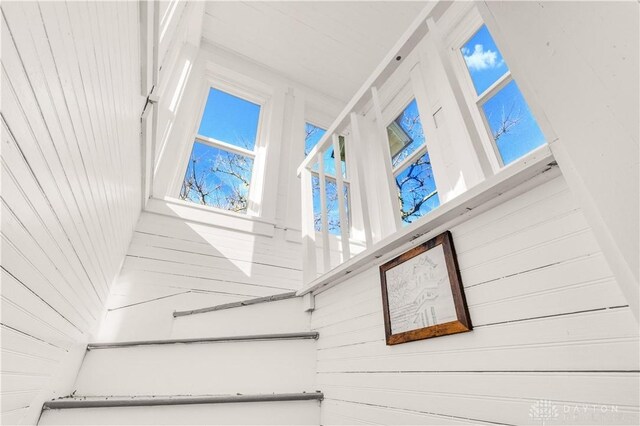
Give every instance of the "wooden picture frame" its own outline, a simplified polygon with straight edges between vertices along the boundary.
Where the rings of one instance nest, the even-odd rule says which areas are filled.
[[[392,345],[446,335],[470,331],[472,327],[453,244],[451,233],[447,231],[380,266],[385,332],[387,345]]]

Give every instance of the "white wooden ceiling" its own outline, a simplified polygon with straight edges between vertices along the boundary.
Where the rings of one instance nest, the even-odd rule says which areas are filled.
[[[210,1],[206,6],[203,27],[203,38],[208,42],[247,57],[278,72],[283,75],[342,101],[348,101],[405,30],[426,3],[422,1],[406,2],[395,1],[379,2],[358,1],[346,2],[311,1],[299,2],[272,2]]]

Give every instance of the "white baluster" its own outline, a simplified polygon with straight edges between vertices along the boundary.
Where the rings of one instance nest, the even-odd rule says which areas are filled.
[[[319,155],[319,184],[320,196],[321,218],[321,227],[323,250],[323,262],[324,268],[323,272],[327,272],[331,269],[330,260],[329,234],[328,225],[328,210],[326,196],[326,181],[324,169],[324,151],[321,151]]]
[[[358,182],[361,187],[360,196],[360,202],[362,211],[363,223],[365,237],[366,249],[372,247],[373,241],[372,236],[371,223],[369,215],[369,210],[366,186],[366,177],[364,171],[364,164],[362,164],[362,157],[358,156],[355,157]],[[366,148],[363,143],[359,126],[357,113],[351,112],[350,116],[351,126],[353,137],[352,143],[354,143],[355,149],[356,152],[360,150],[364,151]]]
[[[342,263],[350,258],[349,229],[350,224],[348,222],[344,196],[344,189],[345,187],[342,173],[341,154],[338,135],[334,134],[332,138],[334,154],[334,159],[336,178],[336,182],[338,201],[340,224],[342,251]]]
[[[315,238],[316,234],[314,223],[313,200],[312,173],[305,167],[301,172],[301,199],[302,233],[303,255],[303,278],[304,284],[308,284],[317,277],[316,246]]]

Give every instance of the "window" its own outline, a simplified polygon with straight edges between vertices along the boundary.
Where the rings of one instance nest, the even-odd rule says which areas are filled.
[[[305,123],[305,158],[322,138],[326,132],[326,130],[314,125],[309,123]]]
[[[502,164],[506,165],[521,157],[544,143],[545,139],[529,109],[516,83],[512,78],[508,67],[484,24],[461,48],[460,50],[477,96],[476,103],[480,109],[490,137]]]
[[[211,87],[207,100],[179,195],[181,199],[204,205],[241,213],[247,212],[261,106],[216,89]]]
[[[393,172],[397,188],[402,222],[408,224],[427,213],[439,205],[439,200],[425,138],[415,98],[409,104],[394,121],[387,126],[389,149],[392,161]]]
[[[336,178],[335,155],[333,148],[329,147],[323,154],[323,158],[325,179],[325,188],[327,208],[327,216],[328,230],[330,234],[340,235],[341,231],[337,182]],[[312,168],[313,210],[314,208],[314,224],[316,231],[322,231],[320,188],[319,164],[317,162]],[[326,130],[312,124],[306,122],[305,127],[305,156],[309,154],[326,133]],[[343,190],[343,194],[345,206],[347,213],[347,229],[349,229],[349,183],[347,177],[344,137],[339,136],[340,160],[344,185]]]

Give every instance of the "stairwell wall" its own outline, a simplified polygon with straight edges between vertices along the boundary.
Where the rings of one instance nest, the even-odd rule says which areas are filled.
[[[145,100],[140,94],[138,3],[132,2],[10,2],[2,2],[2,226],[2,424],[32,424],[36,422],[44,400],[69,393],[87,343],[100,320],[112,282],[119,270],[140,212],[140,115]]]
[[[384,258],[345,281],[316,295],[311,329],[319,332],[317,387],[324,392],[321,424],[353,424],[373,422],[385,424],[531,424],[540,420],[530,415],[542,401],[548,401],[557,415],[556,421],[565,424],[613,423],[638,424],[638,330],[632,313],[582,212],[564,179],[560,176],[451,229],[473,327],[471,332],[390,346],[385,345],[379,265],[390,259]]]
[[[184,91],[174,111],[175,125],[163,142],[155,175],[153,196],[149,199],[137,224],[123,267],[109,298],[107,315],[98,337],[100,341],[141,340],[170,338],[175,324],[172,313],[177,310],[191,310],[229,302],[297,290],[302,286],[302,262],[300,234],[300,181],[296,175],[296,168],[304,154],[304,134],[295,132],[296,128],[303,129],[305,119],[336,116],[341,104],[246,59],[204,42],[199,49],[185,44],[176,62],[178,71],[188,62],[193,65],[184,84]],[[263,205],[261,216],[254,217],[198,205],[178,199],[178,195],[201,115],[199,100],[208,75],[212,75],[241,87],[255,85],[270,93],[270,113],[266,115],[266,159],[262,172],[256,166],[253,173],[262,173],[264,190],[260,201]]]

